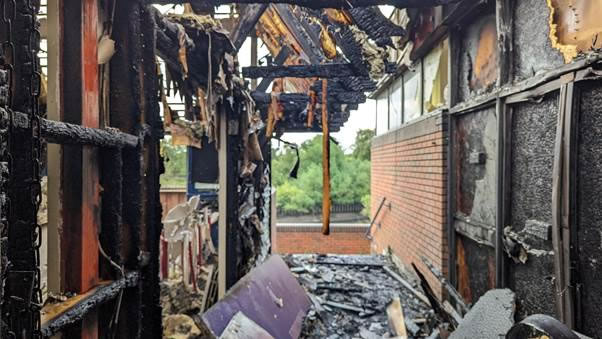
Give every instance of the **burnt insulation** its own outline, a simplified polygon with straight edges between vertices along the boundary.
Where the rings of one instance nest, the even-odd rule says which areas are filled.
[[[578,269],[581,285],[582,314],[583,318],[581,332],[594,337],[602,333],[602,314],[599,309],[602,304],[602,204],[600,198],[602,191],[602,130],[602,88],[598,82],[590,82],[583,86],[581,98],[581,113],[579,125],[578,169],[577,198],[578,224],[578,248],[579,258]]]
[[[522,0],[516,2],[514,16],[514,70],[518,81],[532,76],[540,71],[549,70],[561,65],[564,63],[562,56],[559,51],[553,48],[549,36],[550,31],[549,22],[550,10],[545,0]]]
[[[527,222],[534,220],[551,225],[552,219],[552,175],[554,147],[558,112],[558,93],[554,92],[544,98],[541,103],[526,103],[517,105],[514,109],[512,128],[511,191],[510,224],[514,232],[519,232],[523,230]],[[541,313],[555,316],[554,277],[553,255],[543,254],[538,256],[529,254],[526,264],[511,262],[510,267],[510,287],[516,292],[518,308],[517,313],[519,318],[532,314]],[[539,241],[537,250],[552,251],[552,241]]]

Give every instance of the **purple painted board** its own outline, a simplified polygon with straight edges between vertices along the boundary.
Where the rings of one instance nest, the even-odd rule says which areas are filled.
[[[233,316],[240,311],[264,329],[275,338],[282,339],[288,338],[295,339],[299,336],[304,317],[309,309],[310,301],[305,291],[299,284],[283,260],[278,255],[272,255],[267,261],[253,270],[233,286],[228,292],[225,297],[203,314],[202,318],[208,329],[217,337],[221,336]]]

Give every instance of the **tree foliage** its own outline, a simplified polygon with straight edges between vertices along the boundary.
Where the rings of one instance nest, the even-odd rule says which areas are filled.
[[[282,150],[274,150],[272,162],[272,180],[277,189],[277,200],[278,208],[285,211],[306,212],[320,208],[322,200],[322,136],[317,136],[299,146],[300,160],[301,161],[297,179],[290,178],[289,174],[296,161],[296,153],[294,149],[287,147]],[[363,130],[358,132],[352,154],[345,154],[339,145],[331,141],[331,193],[333,204],[343,204],[364,203],[369,200],[370,188],[370,140],[373,133],[369,130]]]
[[[187,177],[187,150],[185,146],[174,146],[169,138],[161,140],[161,152],[164,159],[165,173],[160,177],[162,187],[186,187]]]
[[[362,129],[357,131],[355,143],[353,149],[353,156],[358,159],[370,160],[371,152],[371,140],[375,135],[375,131],[371,129]]]

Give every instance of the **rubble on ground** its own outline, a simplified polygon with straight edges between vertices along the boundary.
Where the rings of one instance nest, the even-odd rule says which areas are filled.
[[[387,306],[398,296],[402,306],[408,338],[418,338],[430,335],[433,329],[437,327],[438,321],[430,306],[422,301],[411,291],[387,272],[383,267],[395,270],[394,265],[389,258],[383,256],[313,255],[290,255],[283,258],[306,290],[312,302],[312,306],[304,322],[301,338],[359,338],[366,339],[395,337],[390,331],[390,326],[387,315]]]
[[[191,339],[200,338],[201,331],[197,326],[191,317],[181,314],[175,315],[168,315],[163,318],[163,338],[168,339]]]
[[[164,317],[168,315],[186,314],[189,315],[198,313],[202,306],[203,294],[184,284],[183,280],[165,280],[160,283],[161,289],[161,293],[160,298]]]

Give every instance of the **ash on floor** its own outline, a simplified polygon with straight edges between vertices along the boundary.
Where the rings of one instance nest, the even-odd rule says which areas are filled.
[[[386,307],[396,296],[400,299],[403,309],[408,338],[419,338],[428,336],[437,325],[437,320],[430,307],[419,299],[382,268],[386,267],[396,270],[389,258],[381,256],[313,255],[291,255],[283,257],[291,270],[305,289],[312,300],[312,307],[304,321],[301,338],[358,338],[367,339],[395,337],[390,331]]]

